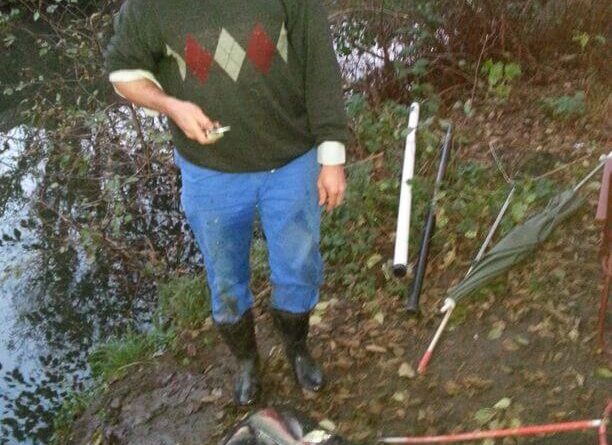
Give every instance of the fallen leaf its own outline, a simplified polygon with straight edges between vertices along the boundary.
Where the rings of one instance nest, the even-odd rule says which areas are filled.
[[[513,428],[517,428],[523,425],[520,419],[518,418],[512,418],[510,421],[510,427]]]
[[[384,323],[384,319],[385,317],[383,313],[382,312],[378,312],[373,318],[381,325]]]
[[[330,304],[330,302],[328,301],[321,301],[315,306],[314,310],[319,312],[323,312],[326,311]]]
[[[411,379],[415,377],[416,377],[416,373],[412,366],[406,362],[405,362],[403,363],[402,363],[398,371],[399,378],[400,377]]]
[[[526,346],[530,344],[529,339],[523,336],[519,335],[515,337],[515,341],[519,344],[523,346]]]
[[[387,349],[383,347],[376,345],[368,345],[365,347],[366,351],[377,353],[386,353],[387,351]]]
[[[502,410],[504,410],[511,406],[511,399],[506,397],[505,397],[501,399],[494,405],[494,408]]]
[[[322,317],[316,314],[310,316],[310,323],[309,321],[310,326],[314,326],[319,325],[322,321]]]
[[[328,419],[323,419],[319,424],[320,427],[327,430],[332,432],[336,430],[337,428],[335,424],[335,423]]]
[[[508,339],[503,340],[502,345],[504,349],[508,351],[513,352],[517,351],[519,349],[519,345],[517,345],[512,339],[506,338]]]
[[[220,397],[214,394],[210,394],[203,397],[199,400],[203,403],[208,404],[216,402]]]
[[[461,392],[461,386],[456,382],[452,380],[448,380],[444,385],[444,388],[447,394],[451,396],[455,396]]]
[[[101,445],[103,441],[104,437],[102,431],[98,430],[94,433],[94,434],[90,442],[89,441],[89,445]]]
[[[612,370],[609,369],[604,367],[601,367],[596,370],[596,375],[601,378],[607,379],[611,379],[612,377]]]
[[[575,328],[571,330],[568,335],[570,339],[570,340],[575,341],[579,338],[579,333],[577,329]]]
[[[456,250],[453,248],[445,255],[443,263],[444,269],[448,268],[455,260],[456,258]]]
[[[488,423],[495,417],[496,413],[495,409],[489,408],[481,408],[474,414],[474,418],[479,425],[484,425]]]
[[[397,391],[392,397],[393,400],[401,403],[406,401],[408,399],[408,395],[407,391]]]
[[[398,357],[400,357],[404,356],[405,352],[406,352],[404,348],[394,346],[392,349],[394,355]]]
[[[374,254],[367,260],[366,265],[368,269],[371,269],[379,263],[382,259],[383,258],[382,255],[378,254]]]
[[[491,340],[495,340],[500,338],[502,335],[504,331],[506,326],[505,322],[500,320],[494,323],[494,326],[488,334],[488,338]]]

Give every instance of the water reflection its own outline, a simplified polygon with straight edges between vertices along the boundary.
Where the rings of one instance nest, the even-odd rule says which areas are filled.
[[[80,204],[104,192],[106,176],[98,170],[78,178],[62,177],[61,165],[55,163],[52,146],[44,147],[45,133],[18,128],[0,136],[0,317],[0,444],[48,443],[53,414],[68,391],[81,389],[88,381],[87,354],[98,341],[133,326],[142,326],[147,323],[153,307],[154,281],[144,264],[129,267],[115,256],[96,255],[94,260],[80,243],[79,230],[94,218],[102,218],[104,208],[85,212]],[[157,255],[166,270],[189,267],[197,261],[193,242],[182,235],[185,224],[180,212],[176,192],[178,179],[169,171],[167,160],[150,162],[146,186],[127,191],[122,198],[139,207],[138,215],[123,228],[120,237],[124,244],[139,249],[146,245],[150,255]],[[125,169],[116,174],[134,175],[129,162],[141,149],[127,119],[121,128]],[[84,152],[97,150],[85,140],[76,144]],[[30,150],[33,141],[37,141],[38,150]],[[60,180],[68,181],[68,185],[58,184]]]

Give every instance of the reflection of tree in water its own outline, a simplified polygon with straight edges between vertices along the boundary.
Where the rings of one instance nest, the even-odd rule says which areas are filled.
[[[129,328],[146,326],[154,306],[154,283],[173,271],[191,269],[197,261],[197,251],[190,236],[184,237],[185,222],[179,210],[178,185],[172,164],[169,146],[154,144],[135,130],[141,122],[127,120],[126,116],[110,115],[109,119],[95,128],[95,138],[62,139],[60,146],[52,138],[30,150],[40,154],[18,162],[17,172],[34,167],[42,157],[46,162],[32,198],[31,221],[22,230],[31,229],[35,239],[27,248],[36,251],[36,261],[22,277],[29,280],[18,295],[13,295],[13,302],[19,313],[19,319],[15,327],[19,341],[10,350],[18,356],[22,347],[43,351],[28,365],[33,369],[29,374],[23,369],[0,369],[0,382],[10,390],[0,396],[5,412],[1,413],[0,437],[13,437],[19,442],[28,438],[45,442],[50,437],[53,414],[69,389],[79,389],[87,378],[87,354],[95,344],[112,335],[118,335]],[[14,184],[3,176],[0,191],[13,199],[19,197]],[[91,128],[77,134],[93,134]],[[18,243],[18,239],[12,238],[7,242]]]
[[[62,399],[66,394],[64,379],[67,375],[75,374],[79,371],[78,367],[83,365],[82,355],[76,351],[72,351],[61,357],[54,357],[50,354],[38,357],[40,371],[26,378],[17,368],[3,373],[2,379],[6,386],[13,390],[6,394],[0,394],[5,406],[0,427],[1,437],[13,437],[19,441],[36,439],[42,441],[50,437],[53,418],[53,412],[61,405]]]
[[[2,423],[18,441],[27,436],[43,439],[49,436],[54,411],[61,403],[68,390],[82,388],[83,381],[87,379],[87,353],[96,342],[103,338],[120,332],[129,326],[146,322],[150,298],[145,292],[133,300],[122,298],[121,289],[108,283],[113,280],[105,267],[84,274],[78,283],[73,283],[68,279],[53,281],[54,276],[68,277],[70,262],[57,261],[55,271],[46,270],[39,279],[41,284],[38,288],[45,289],[44,284],[49,284],[44,293],[29,295],[37,297],[29,301],[21,314],[18,326],[22,335],[20,343],[37,343],[46,354],[36,357],[35,363],[29,366],[35,370],[28,376],[24,376],[19,369],[5,369],[2,378],[13,391],[3,396],[6,412],[2,414]],[[59,259],[67,260],[64,254]],[[20,350],[17,343],[14,350]]]

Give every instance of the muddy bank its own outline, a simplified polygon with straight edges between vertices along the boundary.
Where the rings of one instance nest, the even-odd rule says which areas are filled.
[[[524,424],[599,417],[609,395],[609,381],[598,375],[597,370],[607,365],[606,357],[596,352],[592,333],[596,316],[595,298],[596,292],[597,263],[589,261],[596,243],[597,233],[590,229],[585,235],[577,223],[569,233],[575,241],[570,249],[548,245],[542,255],[563,263],[576,260],[587,267],[567,273],[567,280],[577,284],[569,286],[560,281],[545,300],[531,298],[522,285],[531,275],[529,268],[513,274],[507,291],[473,307],[469,320],[454,327],[442,344],[427,376],[414,376],[415,363],[436,323],[431,313],[420,321],[407,321],[396,299],[380,298],[380,313],[384,314],[384,326],[367,305],[340,293],[318,312],[322,322],[313,327],[314,354],[324,363],[330,379],[330,386],[320,395],[301,394],[292,382],[280,349],[280,340],[271,329],[271,321],[261,305],[258,309],[258,334],[264,359],[265,405],[291,405],[319,419],[330,419],[342,434],[353,440],[373,443],[380,435],[437,433],[482,427],[475,419],[480,409],[490,408],[503,398],[511,398],[511,406],[503,412],[492,414],[502,419],[516,419]],[[116,444],[214,444],[244,412],[232,407],[230,375],[233,368],[224,345],[217,343],[198,356],[192,367],[182,367],[171,357],[135,366],[128,377],[112,384],[107,394],[93,405],[75,424],[73,444],[86,444],[101,436]],[[521,441],[541,445],[581,444],[596,443],[593,432]],[[431,298],[443,289],[433,287],[427,294]],[[585,213],[580,217],[585,220],[591,216]]]

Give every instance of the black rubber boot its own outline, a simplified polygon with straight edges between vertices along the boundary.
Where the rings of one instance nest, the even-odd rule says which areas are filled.
[[[234,395],[234,400],[237,405],[242,406],[247,406],[256,403],[261,392],[261,387],[259,373],[260,366],[255,334],[254,327],[254,321],[252,312],[249,309],[239,321],[233,324],[229,323],[216,323],[219,332],[238,362],[239,367],[236,379]]]
[[[287,357],[292,367],[296,382],[303,388],[307,390],[316,392],[322,389],[325,384],[325,379],[321,368],[312,357],[307,345],[307,340],[309,328],[309,319],[310,313],[294,314],[280,310],[272,309],[273,320],[276,326],[280,331],[282,335]]]

